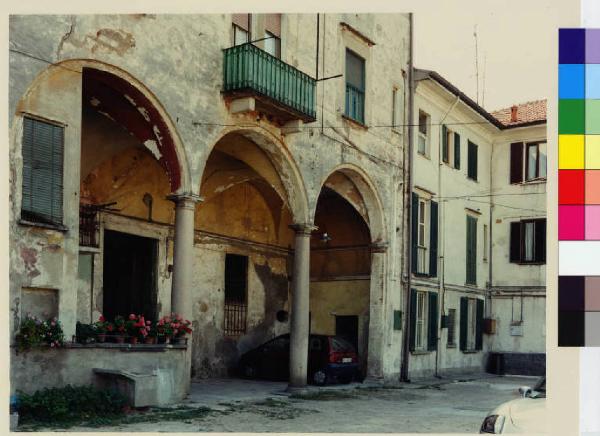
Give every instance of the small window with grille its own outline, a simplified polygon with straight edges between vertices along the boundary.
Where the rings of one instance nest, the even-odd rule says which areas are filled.
[[[456,314],[456,309],[449,309],[448,312],[447,330],[448,334],[447,345],[449,347],[456,347],[455,336]]]
[[[226,336],[238,337],[246,333],[247,303],[247,289],[248,257],[239,255],[230,254],[226,254],[225,263],[225,294],[224,309],[225,313],[224,326],[224,332]]]

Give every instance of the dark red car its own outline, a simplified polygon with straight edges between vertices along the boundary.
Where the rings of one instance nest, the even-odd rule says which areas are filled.
[[[337,336],[315,335],[311,334],[309,340],[308,369],[308,381],[317,385],[324,385],[329,382],[338,381],[342,383],[349,383],[353,380],[358,378],[359,374],[358,356],[353,345],[345,339]],[[274,380],[289,380],[290,335],[286,334],[277,337],[266,343],[254,349],[247,352],[241,356],[238,367],[241,375],[248,378],[262,378]]]

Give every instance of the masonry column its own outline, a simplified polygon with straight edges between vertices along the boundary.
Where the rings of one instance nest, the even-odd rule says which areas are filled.
[[[372,243],[371,248],[370,306],[369,319],[367,373],[367,379],[373,382],[383,380],[384,372],[384,352],[385,344],[388,339],[386,336],[387,330],[385,325],[386,319],[385,313],[387,309],[385,289],[386,277],[385,259],[388,246],[384,243]]]
[[[196,203],[202,200],[200,196],[189,193],[182,194],[173,194],[168,196],[168,199],[174,202],[176,206],[175,221],[175,227],[172,282],[171,301],[171,311],[180,314],[186,319],[192,320],[192,308],[191,293],[192,277],[194,253],[193,254],[194,234],[194,225],[195,207]]]
[[[317,228],[311,224],[295,224],[290,226],[295,232],[295,242],[292,284],[291,324],[290,337],[290,376],[288,389],[301,388],[307,385],[307,371],[309,332],[309,298],[310,254],[310,234]]]

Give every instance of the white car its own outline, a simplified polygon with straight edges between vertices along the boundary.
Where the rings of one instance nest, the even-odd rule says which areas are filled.
[[[546,423],[546,410],[545,406],[546,390],[546,380],[543,376],[533,388],[527,387],[523,387],[519,388],[522,398],[517,399],[506,402],[500,405],[487,415],[482,424],[480,430],[480,434],[499,434],[528,433],[543,434],[547,432]]]

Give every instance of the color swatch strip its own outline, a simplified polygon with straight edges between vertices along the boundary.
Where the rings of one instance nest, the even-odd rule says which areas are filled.
[[[560,29],[559,34],[559,203],[559,240],[600,240],[600,29]]]
[[[600,276],[560,276],[559,281],[559,346],[600,346]]]

